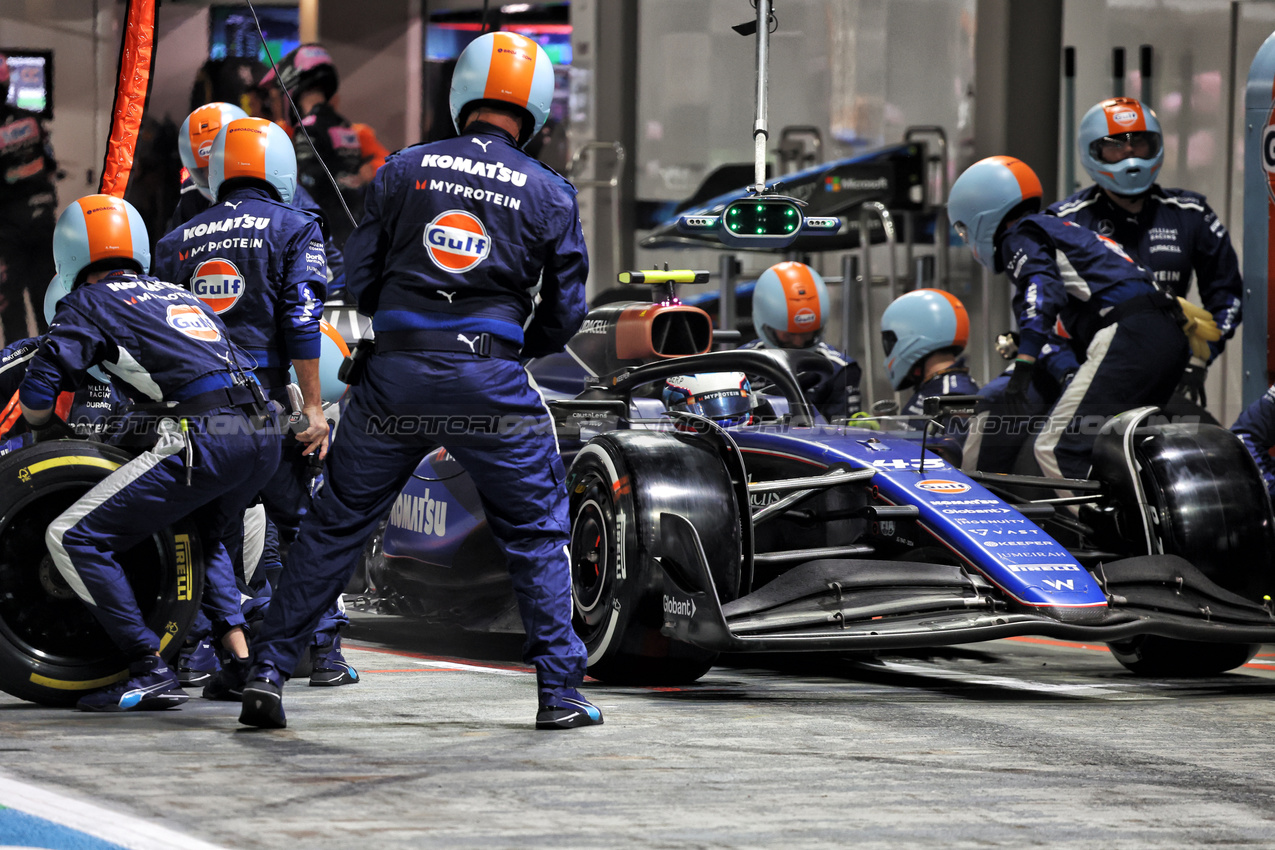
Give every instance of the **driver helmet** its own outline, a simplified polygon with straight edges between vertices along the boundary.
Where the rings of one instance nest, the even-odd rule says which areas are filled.
[[[262,77],[257,87],[262,89],[280,85],[294,100],[300,92],[314,88],[320,89],[329,101],[339,88],[339,76],[330,54],[319,44],[310,43],[301,45],[290,52]]]
[[[946,349],[959,354],[969,342],[969,320],[967,311],[959,299],[947,292],[935,289],[919,289],[900,296],[887,307],[881,318],[882,338],[889,380],[896,391],[915,385],[920,379],[925,357]]]
[[[249,117],[243,109],[225,102],[213,102],[193,110],[182,124],[179,135],[179,153],[183,165],[187,170],[200,193],[210,201],[215,201],[215,197],[208,184],[208,164],[213,142],[221,128],[232,121]]]
[[[53,236],[54,261],[58,276],[69,292],[82,282],[84,274],[93,268],[112,268],[131,267],[142,273],[149,272],[151,262],[150,243],[145,223],[136,209],[128,201],[109,195],[96,194],[83,197],[71,203],[60,215]]]
[[[1150,190],[1163,163],[1164,156],[1162,131],[1154,112],[1134,98],[1118,97],[1102,101],[1088,110],[1081,120],[1077,140],[1081,163],[1088,174],[1103,189],[1122,196],[1138,196]]]
[[[208,173],[209,187],[215,198],[220,198],[225,182],[239,178],[249,178],[266,183],[284,204],[290,204],[294,195],[297,179],[297,167],[294,147],[285,130],[272,122],[259,118],[243,118],[230,122],[216,136],[210,151]]]
[[[752,391],[749,381],[743,372],[717,372],[672,377],[667,379],[662,397],[666,411],[683,411],[705,417],[725,426],[748,424],[752,418]]]
[[[787,261],[772,266],[759,277],[754,288],[752,302],[752,315],[754,327],[766,348],[809,348],[819,341],[829,307],[829,298],[826,285],[819,273],[804,263]],[[811,335],[802,337],[805,341],[803,345],[787,344],[779,335]]]
[[[992,156],[976,162],[960,175],[950,190],[947,208],[953,227],[966,243],[978,263],[997,273],[1003,271],[1003,264],[999,256],[999,244],[1005,229],[1005,223],[1040,210],[1043,191],[1039,178],[1025,162],[1009,156]]]
[[[451,83],[449,100],[450,112],[457,132],[462,132],[468,112],[488,101],[504,107],[513,107],[523,115],[517,145],[523,148],[543,126],[548,116],[554,90],[554,75],[552,63],[545,52],[535,41],[514,33],[501,31],[482,35],[468,45],[457,60]]]

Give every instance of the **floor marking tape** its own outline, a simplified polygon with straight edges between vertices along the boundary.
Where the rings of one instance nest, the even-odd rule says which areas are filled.
[[[42,818],[64,827],[68,827],[131,850],[224,850],[224,848],[178,832],[140,818],[107,809],[89,802],[68,797],[14,778],[8,774],[0,773],[0,803],[9,808]]]

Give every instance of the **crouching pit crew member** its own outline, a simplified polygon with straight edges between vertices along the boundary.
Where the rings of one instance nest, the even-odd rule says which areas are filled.
[[[151,448],[104,479],[51,524],[45,537],[56,568],[131,662],[127,680],[81,697],[77,707],[90,711],[122,711],[170,708],[187,701],[176,677],[159,656],[160,638],[147,627],[116,553],[125,551],[175,521],[192,514],[199,524],[208,556],[203,604],[224,646],[236,655],[247,655],[238,592],[222,540],[278,464],[278,433],[266,417],[265,398],[253,379],[238,367],[223,324],[210,309],[183,288],[149,277],[149,241],[140,215],[125,200],[93,194],[71,204],[58,220],[54,235],[54,257],[59,277],[72,289],[58,304],[52,325],[30,363],[19,393],[24,417],[37,430],[58,427],[52,408],[58,392],[79,388],[91,366],[101,365],[135,402],[135,416],[149,416],[155,441]]]
[[[963,303],[950,293],[935,289],[919,289],[896,298],[884,311],[881,321],[882,340],[887,374],[895,391],[912,388],[915,392],[901,410],[902,415],[923,417],[925,398],[976,394],[979,386],[971,377],[963,355],[969,336],[969,318]],[[964,420],[952,419],[948,432],[959,444],[964,441],[966,426]],[[913,423],[917,427],[924,427],[924,419]]]
[[[950,218],[979,263],[999,274],[1004,269],[1015,288],[1013,301],[1022,337],[1007,391],[1008,407],[1026,406],[1026,393],[1042,349],[1058,322],[1070,339],[1081,369],[1053,404],[1041,433],[1033,437],[1033,453],[1044,475],[1055,478],[1084,478],[1088,475],[1093,444],[1100,427],[1110,416],[1138,405],[1162,405],[1172,396],[1192,352],[1182,331],[1184,318],[1177,298],[1157,288],[1150,275],[1115,242],[1076,224],[1039,213],[1042,189],[1036,174],[1023,161],[1000,155],[975,162],[953,185],[948,204]]]
[[[476,38],[458,58],[449,102],[459,138],[406,148],[390,158],[369,187],[363,219],[346,244],[347,286],[364,314],[372,315],[376,347],[351,393],[328,458],[324,481],[285,564],[281,580],[253,649],[240,722],[259,727],[285,727],[282,689],[320,615],[342,592],[358,563],[366,541],[425,455],[442,443],[475,481],[493,535],[504,552],[526,633],[525,658],[536,667],[539,697],[536,728],[559,729],[602,723],[602,714],[577,691],[586,669],[586,651],[572,628],[566,479],[546,404],[518,360],[561,351],[583,321],[588,263],[573,186],[521,151],[547,117],[553,86],[552,63],[533,40],[500,31]]]
[[[228,122],[213,139],[208,162],[208,185],[218,202],[166,235],[157,246],[156,267],[158,275],[186,286],[223,320],[232,341],[252,358],[255,375],[272,399],[290,410],[298,406],[308,426],[298,434],[282,436],[282,458],[277,471],[260,496],[284,543],[294,540],[309,503],[310,454],[320,459],[327,453],[328,428],[322,406],[319,360],[322,334],[320,324],[328,272],[319,218],[290,206],[296,186],[296,161],[292,143],[280,127],[263,119],[243,118]],[[355,684],[359,677],[340,652],[338,629],[349,620],[335,605],[324,619],[311,650],[317,672],[310,681],[317,685]],[[246,670],[225,658],[222,679],[205,690],[208,697],[237,699]],[[288,366],[295,366],[301,397],[299,406],[290,400]]]

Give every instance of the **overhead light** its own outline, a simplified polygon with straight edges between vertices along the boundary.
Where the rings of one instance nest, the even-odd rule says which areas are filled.
[[[505,14],[515,14],[529,11],[531,8],[531,3],[516,3],[501,6],[501,12]]]

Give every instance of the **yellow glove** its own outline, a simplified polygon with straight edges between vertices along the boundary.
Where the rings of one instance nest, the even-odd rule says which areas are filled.
[[[1185,317],[1182,328],[1188,339],[1193,355],[1207,362],[1211,355],[1208,343],[1220,340],[1222,335],[1212,315],[1206,310],[1178,296],[1178,301]]]
[[[881,426],[880,421],[864,412],[859,412],[850,416],[847,424],[852,427],[864,428],[874,430],[880,430]]]

